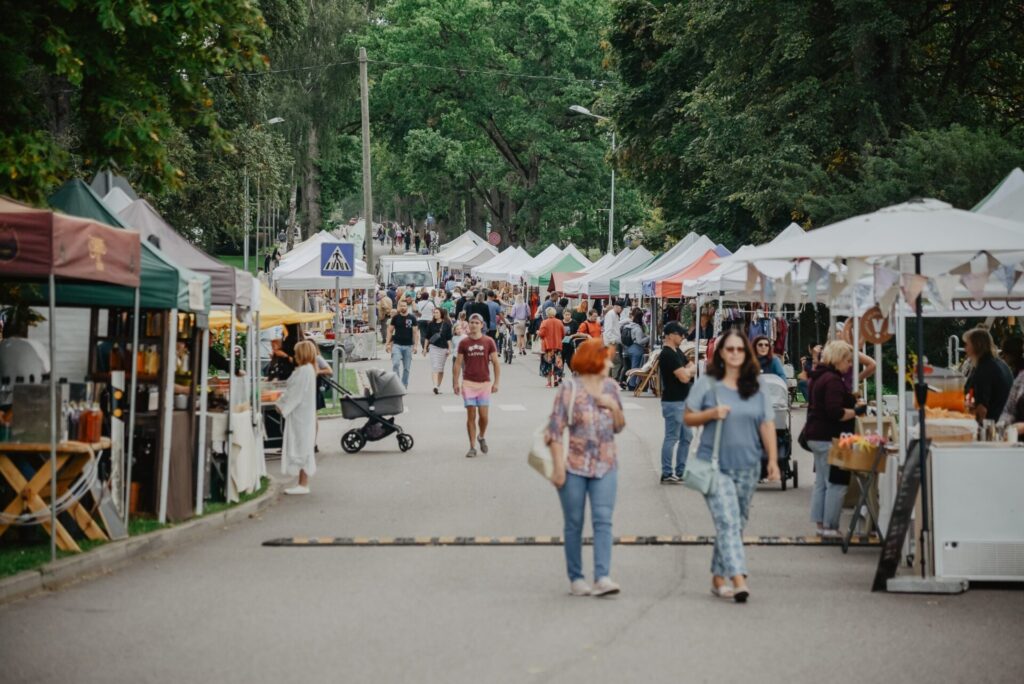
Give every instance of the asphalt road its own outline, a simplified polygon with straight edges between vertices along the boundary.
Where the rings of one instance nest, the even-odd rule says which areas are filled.
[[[717,601],[708,594],[711,547],[615,547],[612,572],[624,592],[612,599],[570,598],[560,547],[268,548],[264,540],[297,536],[560,536],[561,516],[555,492],[524,463],[530,434],[550,409],[552,393],[535,374],[535,356],[505,368],[488,433],[491,453],[469,461],[460,401],[450,393],[432,395],[427,360],[416,356],[413,383],[400,423],[416,438],[414,450],[401,454],[393,436],[348,456],[337,445],[346,420],[321,423],[321,457],[310,497],[281,499],[264,517],[232,526],[191,545],[67,589],[0,607],[0,680],[7,682],[321,682],[325,681],[528,682],[668,681],[759,682],[1020,682],[1023,669],[1024,591],[981,587],[954,597],[871,594],[870,587],[879,550],[800,547],[747,547],[753,595],[747,606]],[[700,496],[682,487],[658,485],[661,420],[656,399],[627,397],[627,429],[618,439],[621,467],[615,534],[711,534],[711,520]],[[755,496],[748,535],[803,535],[814,531],[807,520],[811,467],[801,456],[803,482],[798,490],[761,489]],[[585,569],[592,570],[590,548],[584,549]]]

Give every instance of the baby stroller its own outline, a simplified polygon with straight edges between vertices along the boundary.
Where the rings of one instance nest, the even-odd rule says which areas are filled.
[[[366,371],[370,386],[368,393],[361,397],[355,396],[336,383],[332,378],[326,379],[327,385],[341,393],[341,406],[343,418],[351,420],[367,419],[363,426],[346,431],[341,439],[341,447],[348,453],[357,453],[364,447],[367,441],[378,441],[392,434],[397,433],[398,446],[403,453],[414,446],[413,437],[396,424],[393,416],[401,414],[404,410],[403,397],[406,392],[399,377],[391,371],[379,369],[371,369]]]
[[[793,489],[798,487],[798,465],[792,458],[792,436],[788,386],[784,380],[773,374],[761,374],[760,379],[761,390],[767,393],[773,407],[777,438],[778,461],[781,478],[781,487],[784,492],[787,488],[787,481],[792,480]],[[761,474],[761,479],[765,479],[767,475],[767,459],[762,461]]]

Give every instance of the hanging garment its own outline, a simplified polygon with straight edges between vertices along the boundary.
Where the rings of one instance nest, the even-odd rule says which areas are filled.
[[[786,346],[788,333],[788,324],[785,318],[779,318],[775,319],[776,335],[773,350],[775,355],[780,356],[784,356],[786,350]]]

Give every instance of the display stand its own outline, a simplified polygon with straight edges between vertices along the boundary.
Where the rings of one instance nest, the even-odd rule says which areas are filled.
[[[848,552],[851,541],[861,517],[861,511],[867,506],[871,523],[868,532],[877,531],[879,518],[878,501],[876,496],[871,496],[880,470],[888,456],[887,451],[883,448],[878,448],[870,471],[850,471],[852,476],[857,482],[860,489],[860,494],[853,511],[847,532],[842,541],[842,550],[844,554]]]

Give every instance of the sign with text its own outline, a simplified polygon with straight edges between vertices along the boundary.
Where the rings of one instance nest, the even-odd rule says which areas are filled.
[[[354,244],[345,242],[325,242],[321,244],[320,263],[320,272],[322,276],[333,277],[350,277],[354,275],[355,262],[354,249]]]

